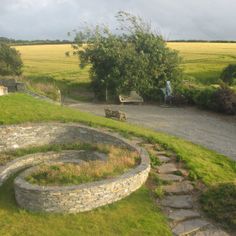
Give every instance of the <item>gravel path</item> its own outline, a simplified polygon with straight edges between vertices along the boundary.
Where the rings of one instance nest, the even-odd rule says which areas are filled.
[[[178,108],[166,108],[155,105],[112,105],[89,103],[69,104],[70,107],[78,108],[83,111],[90,112],[97,115],[104,116],[104,108],[109,107],[115,110],[121,110],[126,112],[128,117],[128,122],[144,126],[159,131],[163,131],[167,133],[175,135],[191,141],[196,144],[200,144],[208,148],[216,151],[230,157],[236,161],[236,116],[227,116],[201,110],[192,107]]]

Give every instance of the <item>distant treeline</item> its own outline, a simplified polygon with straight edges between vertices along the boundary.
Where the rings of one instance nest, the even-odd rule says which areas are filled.
[[[49,39],[45,40],[17,40],[4,37],[0,37],[0,42],[9,44],[14,45],[33,45],[50,44],[68,44],[72,43],[72,41],[66,40],[47,40]]]
[[[189,43],[193,42],[200,43],[198,42],[203,43],[236,43],[236,41],[232,40],[168,40],[168,42],[187,42],[185,43],[189,42]]]
[[[69,44],[73,43],[73,41],[67,40],[47,40],[49,39],[43,40],[17,40],[5,37],[0,37],[0,44],[1,42],[13,45],[33,45],[50,44]],[[167,40],[167,42],[190,42],[188,43],[194,42],[199,43],[197,42],[206,43],[236,43],[236,41],[230,40]]]

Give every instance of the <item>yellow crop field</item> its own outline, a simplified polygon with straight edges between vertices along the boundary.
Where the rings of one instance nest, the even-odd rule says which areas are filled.
[[[169,47],[173,49],[178,50],[183,58],[183,67],[186,74],[195,78],[197,83],[198,82],[205,84],[209,84],[213,83],[218,79],[221,72],[224,67],[231,63],[236,63],[236,43],[168,43]]]
[[[230,63],[236,63],[236,43],[168,43],[168,46],[173,49],[178,50],[183,58],[183,67],[185,72],[191,80],[205,84],[215,83],[219,77],[221,70]],[[18,46],[15,48],[21,52],[24,63],[24,75],[50,75],[59,80],[65,80],[78,83],[89,82],[89,77],[88,68],[82,69],[79,68],[79,62],[76,56],[65,57],[65,51],[71,51],[71,45],[33,45],[31,46]]]
[[[89,78],[88,73],[88,68],[82,69],[79,66],[78,56],[71,56],[69,57],[65,56],[65,52],[72,51],[71,45],[66,44],[64,45],[37,45],[17,46],[15,47],[21,54],[24,64],[24,75],[48,75],[53,77],[58,80],[69,80],[72,82],[88,82]]]

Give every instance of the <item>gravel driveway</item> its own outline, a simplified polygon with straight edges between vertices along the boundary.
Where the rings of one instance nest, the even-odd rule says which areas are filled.
[[[88,103],[80,103],[78,104],[71,104],[70,107],[78,108],[82,111],[90,112],[97,115],[104,116],[104,108],[109,107],[116,110],[121,110],[126,112],[128,117],[128,122],[144,126],[158,131],[162,131],[173,135],[178,136],[193,142],[193,143],[200,144],[208,148],[216,151],[230,157],[236,161],[236,116],[227,116],[201,110],[192,107],[178,108],[165,108],[155,105],[112,105]]]

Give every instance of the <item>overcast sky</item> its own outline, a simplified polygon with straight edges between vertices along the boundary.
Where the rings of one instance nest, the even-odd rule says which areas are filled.
[[[139,15],[147,21],[152,23],[153,27],[163,34],[166,39],[193,39],[216,40],[236,40],[236,0],[0,0],[0,36],[22,39],[68,39],[67,32],[77,28],[85,21],[92,24],[103,23],[108,24],[114,28],[115,23],[114,16],[119,10],[123,10],[133,14]]]

